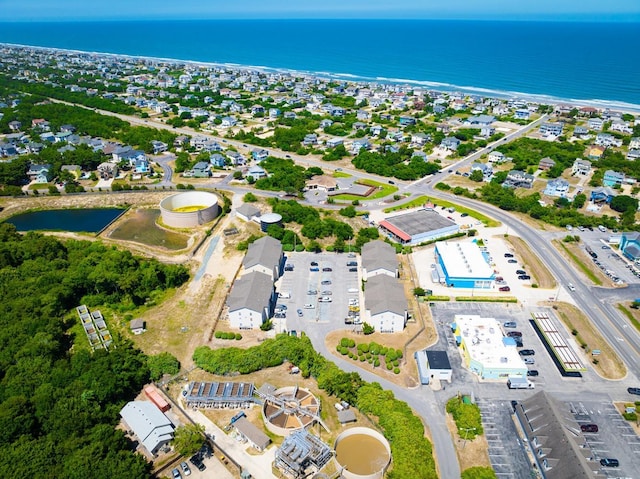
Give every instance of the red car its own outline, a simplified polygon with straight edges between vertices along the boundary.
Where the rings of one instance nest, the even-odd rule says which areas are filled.
[[[503,286],[499,288],[499,291],[504,292],[508,292],[510,291],[510,287],[508,286]]]

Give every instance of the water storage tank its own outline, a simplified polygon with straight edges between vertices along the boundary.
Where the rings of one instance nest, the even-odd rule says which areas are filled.
[[[266,232],[269,226],[274,225],[282,226],[282,215],[275,213],[268,213],[260,217],[260,223],[262,232]]]

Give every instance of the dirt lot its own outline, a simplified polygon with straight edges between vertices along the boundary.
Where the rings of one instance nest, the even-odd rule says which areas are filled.
[[[557,285],[555,280],[549,271],[534,253],[530,249],[528,245],[520,238],[513,236],[507,236],[503,239],[508,242],[514,249],[522,264],[532,276],[532,283],[536,283],[541,289],[548,289],[555,288]]]
[[[461,471],[465,470],[472,467],[491,467],[488,452],[488,444],[485,435],[478,436],[474,439],[465,441],[458,433],[455,422],[450,414],[446,414],[446,424],[453,439]]]
[[[562,302],[555,302],[544,304],[555,309],[558,317],[570,331],[575,330],[580,332],[575,340],[581,341],[588,345],[590,350],[597,349],[601,350],[601,355],[597,357],[598,364],[591,363],[591,365],[598,374],[603,377],[609,379],[622,379],[627,373],[626,367],[605,339],[599,334],[595,328],[578,308],[570,304]]]

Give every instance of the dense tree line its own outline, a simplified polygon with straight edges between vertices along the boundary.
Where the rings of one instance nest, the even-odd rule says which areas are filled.
[[[376,174],[387,177],[394,177],[403,180],[415,180],[434,173],[440,169],[438,165],[434,163],[425,162],[421,157],[411,157],[412,151],[406,147],[402,147],[398,153],[388,152],[384,154],[362,150],[352,161],[353,165],[357,168],[364,170],[369,173]]]
[[[4,74],[0,74],[0,86],[12,91],[19,91],[43,98],[53,98],[90,107],[122,114],[131,115],[136,113],[136,109],[118,100],[111,100],[96,96],[89,96],[83,92],[73,92],[61,86],[47,85],[43,83],[29,83],[17,80],[13,80]]]
[[[317,174],[317,168],[312,170],[308,170],[301,166],[297,165],[290,159],[284,159],[273,157],[269,157],[261,162],[260,166],[264,168],[270,175],[255,182],[255,187],[262,190],[283,191],[290,194],[297,194],[303,191],[307,179]]]
[[[304,377],[314,376],[319,387],[328,393],[357,406],[361,412],[377,417],[382,431],[391,444],[394,466],[388,474],[389,479],[402,479],[437,478],[431,443],[424,436],[424,427],[421,421],[412,411],[406,403],[396,399],[391,391],[383,390],[378,383],[367,383],[356,373],[346,373],[316,352],[307,336],[301,338],[280,334],[274,339],[268,339],[259,345],[248,349],[228,348],[213,350],[205,346],[197,348],[193,356],[195,363],[206,371],[220,375],[235,373],[246,374],[270,367],[278,366],[288,361],[299,367]]]
[[[96,242],[60,240],[35,233],[19,235],[11,224],[3,223],[0,227],[0,342],[0,448],[0,472],[6,476],[72,478],[89,477],[150,478],[148,465],[142,457],[132,453],[130,444],[122,432],[115,429],[119,411],[126,401],[133,399],[150,376],[147,358],[128,342],[116,341],[117,347],[108,352],[101,350],[89,353],[84,335],[75,338],[68,329],[78,321],[72,308],[82,303],[92,306],[107,304],[115,308],[142,301],[155,291],[179,285],[187,279],[187,272],[181,267],[161,265],[154,261],[143,260]]]

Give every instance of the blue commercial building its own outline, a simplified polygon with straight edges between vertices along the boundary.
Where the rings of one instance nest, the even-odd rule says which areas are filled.
[[[620,250],[624,256],[633,261],[640,259],[640,233],[636,232],[625,232],[621,234],[620,245]]]
[[[432,274],[435,281],[456,288],[472,288],[487,289],[491,288],[496,275],[489,264],[488,255],[479,248],[475,242],[437,242],[435,248],[436,266]]]

